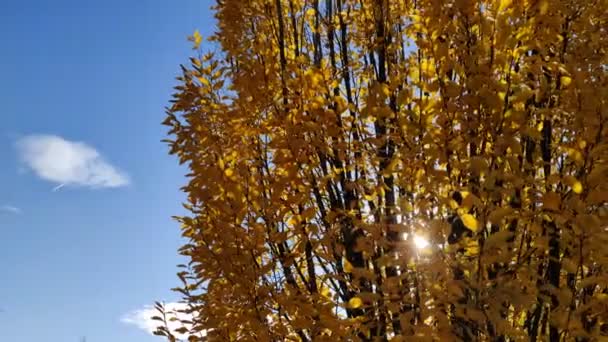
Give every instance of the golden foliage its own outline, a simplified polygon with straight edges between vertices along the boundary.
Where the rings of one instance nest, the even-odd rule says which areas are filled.
[[[187,327],[191,342],[204,339],[249,341],[430,340],[436,341],[597,340],[608,335],[608,115],[608,1],[542,0],[538,1],[422,0],[286,0],[264,1],[221,0],[216,4],[217,33],[208,39],[221,51],[193,58],[181,76],[164,124],[170,127],[170,152],[189,167],[186,208],[192,214],[178,218],[188,243],[179,250],[190,262],[179,275],[183,283],[179,289],[194,315]],[[206,46],[197,30],[191,38],[197,51]],[[417,250],[412,238],[426,237],[424,250]],[[167,329],[158,333],[174,338]]]

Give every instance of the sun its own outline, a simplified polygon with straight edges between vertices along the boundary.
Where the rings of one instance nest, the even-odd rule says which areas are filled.
[[[423,237],[419,235],[415,235],[413,238],[414,245],[415,245],[417,249],[423,249],[429,246],[429,242]]]

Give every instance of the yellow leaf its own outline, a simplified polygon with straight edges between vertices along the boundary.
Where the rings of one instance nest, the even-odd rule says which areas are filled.
[[[428,74],[433,74],[435,69],[434,66],[434,65],[431,61],[424,59],[421,63],[421,67],[422,71]]]
[[[576,193],[578,194],[582,193],[583,189],[582,185],[580,181],[576,181],[572,186],[572,190]]]
[[[371,337],[371,333],[370,329],[367,329],[367,327],[363,326],[362,329],[364,333],[365,337],[369,339]]]
[[[287,224],[290,226],[293,226],[298,224],[299,222],[299,220],[298,216],[292,216],[287,220]]]
[[[559,211],[560,207],[561,199],[559,195],[553,192],[548,192],[543,195],[543,208],[548,210]]]
[[[541,15],[545,15],[547,12],[549,8],[549,2],[546,0],[541,0],[539,4],[539,11]]]
[[[566,152],[569,156],[570,158],[574,159],[574,161],[578,163],[582,163],[584,162],[584,158],[582,154],[579,150],[572,148],[565,148]]]
[[[571,187],[571,188],[574,193],[578,194],[582,193],[583,189],[582,183],[574,177],[572,176],[566,176],[564,179],[565,183],[569,186]]]
[[[565,87],[567,87],[571,84],[572,80],[571,77],[567,76],[562,76],[560,79],[561,85]]]
[[[309,220],[315,216],[316,211],[315,207],[309,207],[303,211],[301,215],[305,220]]]
[[[597,294],[596,297],[601,300],[605,300],[608,299],[608,294],[600,293],[601,294]]]
[[[406,90],[401,90],[398,95],[397,98],[397,102],[398,106],[401,106],[407,104],[410,100],[410,93]]]
[[[479,245],[477,241],[473,240],[470,241],[469,240],[465,247],[465,255],[468,256],[475,256],[479,254]]]
[[[234,173],[234,171],[230,168],[226,168],[224,172],[227,177],[231,177]]]
[[[344,261],[344,265],[343,267],[345,272],[347,273],[351,273],[353,269],[353,267],[351,263],[347,260]]]
[[[190,40],[194,42],[194,44],[193,49],[197,49],[199,48],[202,41],[202,37],[199,31],[197,29],[190,38]]]
[[[478,174],[484,172],[488,169],[488,165],[486,160],[484,158],[480,157],[472,157],[470,161],[470,167],[472,171],[476,174]]]
[[[457,209],[459,206],[457,202],[455,200],[451,199],[450,198],[449,204],[452,209]]]
[[[388,176],[392,173],[394,172],[400,161],[401,160],[397,157],[395,157],[384,170],[384,175]]]
[[[390,91],[389,87],[385,84],[381,84],[380,89],[382,93],[385,97],[388,97],[390,95]]]
[[[460,216],[462,221],[465,226],[474,232],[477,232],[479,228],[479,225],[477,220],[473,215],[469,214],[464,214]]]
[[[501,0],[499,6],[499,12],[503,11],[504,10],[511,5],[512,1],[513,0]]]
[[[580,140],[578,143],[578,147],[581,149],[585,149],[585,148],[587,145],[586,141],[584,140]]]
[[[198,79],[201,83],[204,86],[209,87],[210,85],[210,83],[208,79],[204,77],[199,77]]]
[[[328,287],[323,286],[320,292],[323,297],[330,299],[331,297],[331,293]]]
[[[361,299],[357,297],[354,297],[350,299],[348,303],[350,307],[356,309],[362,306],[363,303]]]
[[[512,213],[513,209],[509,207],[505,207],[507,208],[498,208],[492,212],[490,213],[488,218],[491,223],[494,224],[500,224],[501,220],[506,216]]]

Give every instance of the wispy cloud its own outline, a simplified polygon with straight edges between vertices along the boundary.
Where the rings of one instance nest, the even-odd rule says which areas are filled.
[[[0,212],[3,212],[13,214],[21,214],[21,209],[17,207],[9,205],[3,205],[1,206],[0,207]]]
[[[141,308],[130,312],[121,317],[121,321],[126,324],[132,325],[152,335],[162,323],[161,321],[151,319],[154,316],[160,316],[158,311],[152,305],[148,305]],[[182,324],[179,320],[192,320],[192,315],[180,312],[187,308],[187,304],[181,303],[171,302],[164,304],[167,322],[169,330],[179,339],[186,339],[187,335],[176,333],[175,330],[184,326],[189,329],[189,326]],[[175,321],[170,321],[171,316],[179,319]],[[202,333],[203,336],[207,334]]]
[[[92,188],[117,187],[128,185],[130,181],[128,175],[106,161],[96,149],[82,142],[70,141],[56,135],[29,135],[18,140],[16,144],[17,150],[23,163],[39,177],[57,184],[55,190],[68,185],[84,186]]]

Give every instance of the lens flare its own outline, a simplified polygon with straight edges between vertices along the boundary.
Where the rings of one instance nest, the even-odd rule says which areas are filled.
[[[424,237],[417,235],[413,238],[414,245],[419,249],[423,249],[429,246],[429,243]]]

